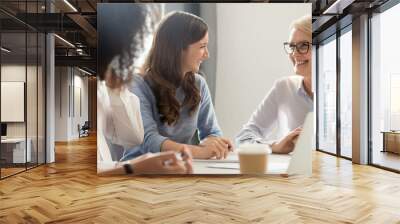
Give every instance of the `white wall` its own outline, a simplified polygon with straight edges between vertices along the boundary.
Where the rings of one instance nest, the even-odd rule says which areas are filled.
[[[68,86],[69,82],[68,80],[69,76],[67,75],[68,71],[67,67],[56,67],[55,70],[55,141],[65,141],[68,139],[67,130],[67,126],[68,110]]]
[[[2,65],[1,70],[1,81],[12,81],[23,82],[27,83],[26,80],[26,76],[28,73],[29,85],[36,85],[36,81],[32,81],[30,76],[33,74],[36,75],[36,67],[30,66],[25,67],[25,65],[11,64],[6,65]],[[27,109],[27,119],[29,123],[28,128],[28,138],[32,131],[32,130],[36,130],[36,124],[31,124],[33,121],[36,123],[36,113],[32,112],[36,110],[37,105],[36,102],[36,90],[37,89],[27,88],[27,95],[28,97],[27,102],[28,106],[32,106]],[[25,130],[26,122],[8,122],[7,129],[7,137],[25,137]],[[2,108],[2,110],[6,110],[9,108]],[[33,105],[29,105],[33,102],[35,102]]]
[[[85,76],[77,69],[69,67],[56,67],[55,96],[55,141],[69,141],[78,138],[78,124],[83,125],[88,119],[88,78]],[[80,113],[79,106],[81,106],[82,113]]]
[[[206,79],[214,104],[215,102],[216,77],[216,72],[217,62],[216,58],[218,53],[217,50],[217,40],[218,32],[216,14],[216,7],[217,3],[204,3],[200,5],[200,16],[204,19],[208,26],[209,39],[208,48],[210,59],[203,62],[201,65],[200,69],[203,73],[204,77]]]
[[[44,95],[45,91],[43,88],[44,83],[43,82],[44,75],[41,66],[33,66],[29,65],[27,66],[19,64],[3,64],[1,67],[1,81],[24,82],[26,86],[26,107],[24,101],[20,112],[25,113],[26,111],[26,120],[22,122],[7,122],[7,137],[14,138],[24,138],[25,134],[30,141],[32,161],[35,163],[38,157],[40,163],[44,162],[44,153],[45,148],[44,135],[45,134],[44,127],[45,123],[44,118]],[[10,107],[2,107],[1,110],[3,111],[12,110]],[[7,96],[2,95],[2,98]]]
[[[216,57],[217,62],[215,108],[219,123],[225,136],[233,139],[247,121],[252,113],[272,86],[274,81],[284,76],[293,75],[292,66],[283,48],[283,42],[287,41],[290,29],[289,28],[292,21],[306,14],[311,14],[311,4],[267,4],[253,3],[251,4],[217,4],[217,23],[218,31],[217,40],[218,54]]]
[[[74,74],[74,93],[72,93],[76,95],[73,96],[74,100],[74,106],[73,110],[75,110],[75,113],[73,113],[72,126],[72,134],[74,138],[78,137],[79,133],[77,128],[78,124],[83,125],[85,121],[88,121],[88,77],[86,76],[81,76],[82,72],[81,74],[79,71],[75,70]],[[77,92],[80,91],[80,93]],[[77,74],[78,71],[79,73]]]

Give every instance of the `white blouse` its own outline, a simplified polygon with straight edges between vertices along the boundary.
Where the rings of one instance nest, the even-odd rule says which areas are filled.
[[[303,125],[307,113],[313,111],[313,100],[305,91],[303,83],[303,77],[298,75],[285,77],[276,81],[272,88],[251,116],[248,122],[244,126],[236,138],[236,144],[239,144],[247,142],[256,143],[266,143],[271,144],[277,140],[287,135],[291,131],[299,126]]]
[[[99,81],[97,91],[97,117],[98,121],[97,126],[97,150],[98,154],[97,158],[98,162],[112,162],[111,150],[114,150],[109,146],[117,145],[125,149],[134,147],[141,144],[143,142],[144,132],[141,114],[140,111],[140,102],[138,97],[132,93],[126,88],[124,88],[120,91],[110,89],[106,86],[105,81]]]

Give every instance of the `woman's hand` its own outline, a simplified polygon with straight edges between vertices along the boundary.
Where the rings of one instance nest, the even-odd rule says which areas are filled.
[[[293,151],[294,147],[298,137],[302,130],[303,129],[299,127],[293,130],[287,135],[277,142],[273,143],[271,146],[272,152],[275,153],[283,154],[287,154]]]
[[[209,136],[202,141],[200,145],[189,145],[177,143],[168,139],[163,142],[161,146],[161,151],[164,152],[172,151],[175,152],[181,152],[183,151],[190,155],[190,160],[191,158],[202,159],[209,159],[215,157],[219,159],[227,158],[226,157],[229,151],[233,151],[233,145],[230,140],[222,137]]]
[[[186,174],[193,173],[192,160],[190,152],[187,148],[183,148],[181,152],[182,154],[182,161],[176,156],[175,152],[171,151],[164,152],[153,154],[149,153],[141,156],[135,159],[130,161],[131,165],[133,166],[134,174]]]
[[[191,174],[193,173],[192,160],[193,159],[192,156],[190,149],[185,145],[181,150],[180,153],[181,153],[182,161],[186,162],[185,163],[186,170],[187,172],[185,173]]]
[[[230,151],[233,151],[233,146],[232,142],[228,139],[227,138],[212,136],[210,136],[206,138],[200,143],[201,150],[204,150],[204,156],[208,159],[214,157],[216,157],[216,159],[225,159]]]

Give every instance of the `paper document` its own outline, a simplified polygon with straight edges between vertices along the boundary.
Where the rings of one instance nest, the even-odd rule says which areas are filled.
[[[231,163],[225,162],[227,163],[212,163],[206,166],[209,168],[213,168],[228,169],[237,169],[237,171],[240,167],[239,168],[239,163]]]
[[[192,161],[196,162],[200,162],[217,163],[239,163],[238,154],[236,153],[229,153],[226,159],[220,159],[222,160],[214,159],[195,159]]]
[[[276,173],[278,174],[285,173],[288,167],[288,162],[270,162],[269,161],[268,166],[266,173],[270,174],[274,174]],[[239,163],[230,163],[226,162],[228,163],[211,163],[206,167],[210,168],[227,169],[234,169],[239,170],[240,168]]]

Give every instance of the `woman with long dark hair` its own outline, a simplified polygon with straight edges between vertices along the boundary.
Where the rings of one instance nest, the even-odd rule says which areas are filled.
[[[145,62],[143,77],[135,76],[135,81],[130,90],[141,99],[141,110],[144,127],[144,141],[142,145],[126,151],[124,159],[138,156],[147,152],[174,151],[181,151],[185,145],[189,148],[194,158],[210,159],[214,157],[218,159],[225,158],[232,147],[230,140],[222,137],[222,133],[217,122],[208,87],[204,78],[198,74],[200,64],[210,56],[207,48],[208,40],[208,26],[200,17],[184,12],[173,12],[165,17],[159,25],[154,37],[152,47]]]

